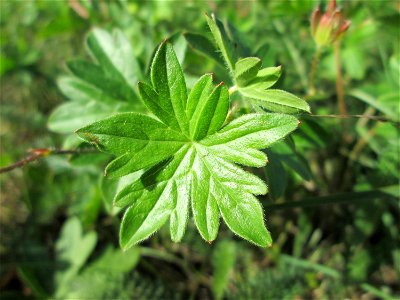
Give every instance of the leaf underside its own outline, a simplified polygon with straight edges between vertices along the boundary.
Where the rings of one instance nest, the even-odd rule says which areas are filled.
[[[267,158],[264,152],[260,151],[283,138],[297,127],[298,121],[292,116],[280,114],[250,114],[242,116],[228,124],[224,125],[229,107],[229,94],[227,89],[222,83],[214,86],[211,74],[201,77],[188,95],[183,73],[171,44],[164,42],[159,48],[152,63],[151,74],[151,85],[140,82],[138,89],[145,105],[153,115],[152,117],[134,113],[122,113],[94,123],[77,131],[78,135],[85,140],[96,145],[103,151],[115,154],[117,158],[109,164],[106,170],[109,177],[120,177],[139,170],[145,170],[141,177],[123,188],[114,198],[114,205],[121,207],[128,206],[123,218],[120,231],[120,245],[126,249],[148,238],[169,220],[171,239],[179,242],[184,234],[186,225],[191,214],[199,232],[206,241],[213,241],[217,235],[221,216],[230,229],[239,236],[261,247],[269,246],[273,240],[265,226],[262,208],[255,196],[267,193],[267,185],[256,176],[243,170],[237,164],[253,167],[260,167],[266,164]]]

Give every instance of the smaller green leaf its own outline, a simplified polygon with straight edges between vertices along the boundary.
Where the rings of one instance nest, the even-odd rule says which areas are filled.
[[[297,128],[299,121],[294,117],[289,115],[268,113],[264,113],[260,114],[250,114],[244,115],[236,119],[224,127],[216,133],[200,141],[203,145],[210,146],[228,144],[233,142],[242,146],[243,147],[250,147],[254,149],[261,149],[269,147],[272,144],[282,139],[292,131]]]
[[[234,71],[236,59],[235,54],[233,50],[232,43],[229,38],[223,25],[212,13],[211,17],[206,14],[206,19],[209,27],[216,43],[231,73],[235,72]]]
[[[254,103],[262,107],[272,111],[286,113],[296,113],[299,109],[310,113],[310,108],[306,101],[290,93],[280,90],[265,90],[257,88],[251,87],[247,87],[245,88],[241,88],[240,91],[244,96],[254,100]]]
[[[212,261],[214,272],[213,271],[212,290],[213,294],[216,299],[222,299],[224,292],[228,286],[230,274],[234,266],[236,259],[236,249],[235,244],[231,241],[225,240],[218,243],[213,252]]]
[[[129,86],[133,87],[141,76],[141,69],[135,57],[134,52],[128,40],[120,30],[114,30],[112,34],[98,28],[94,28],[88,35],[86,41],[89,50],[94,58],[99,64],[108,76],[118,81],[126,83]]]
[[[138,99],[134,91],[131,87],[120,81],[116,79],[111,77],[104,72],[101,67],[89,62],[81,60],[75,60],[67,63],[67,65],[72,74],[94,86],[111,97],[115,99],[120,101],[129,100],[133,100]]]
[[[116,99],[107,94],[102,90],[79,78],[71,76],[62,76],[57,80],[57,84],[62,93],[72,101],[86,101],[84,102],[94,101],[103,103],[116,104]]]
[[[51,114],[48,120],[48,126],[50,130],[60,133],[71,133],[82,127],[91,123],[102,119],[115,113],[122,112],[135,109],[135,106],[120,102],[116,102],[113,106],[109,103],[105,103],[94,101],[69,101],[57,107]],[[83,114],[85,117],[81,118]]]
[[[279,66],[277,67],[269,67],[261,69],[257,74],[257,75],[252,81],[247,83],[246,88],[257,89],[259,89],[264,90],[269,88],[275,84],[277,82],[281,75],[281,67]]]
[[[235,67],[234,75],[236,83],[239,87],[246,86],[248,82],[249,82],[254,79],[257,75],[261,66],[261,61],[259,58],[255,57],[248,57],[240,60],[236,62]]]

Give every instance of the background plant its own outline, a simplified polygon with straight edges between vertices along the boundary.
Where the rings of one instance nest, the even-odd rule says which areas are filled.
[[[293,278],[299,273],[303,275],[286,295],[317,298],[341,295],[359,297],[364,295],[393,298],[398,292],[398,205],[398,105],[399,59],[397,39],[398,11],[394,1],[385,3],[353,1],[342,3],[342,11],[353,23],[340,43],[346,100],[349,115],[358,114],[364,118],[349,118],[351,142],[342,142],[341,119],[296,115],[303,122],[291,139],[270,148],[267,153],[270,160],[265,169],[255,169],[255,174],[269,183],[269,195],[258,198],[267,213],[268,225],[275,241],[271,249],[260,250],[236,238],[222,226],[217,242],[210,245],[204,243],[190,221],[185,236],[179,245],[170,242],[168,230],[164,229],[128,255],[127,269],[115,271],[120,275],[109,275],[106,289],[104,280],[89,274],[103,258],[118,261],[118,211],[107,201],[131,179],[125,178],[109,182],[100,175],[104,162],[112,157],[96,154],[65,157],[59,155],[49,156],[38,163],[1,175],[2,266],[1,271],[2,296],[23,297],[42,297],[76,291],[75,297],[89,292],[77,288],[76,282],[87,282],[87,286],[97,286],[98,298],[129,298],[133,293],[146,299],[154,297],[203,297],[220,296],[223,288],[227,297],[257,295],[267,278],[273,278],[274,287],[283,286],[288,277]],[[235,25],[226,33],[236,41],[240,41],[247,57],[262,58],[262,68],[283,65],[282,76],[272,88],[285,90],[301,97],[308,92],[308,72],[314,48],[310,33],[309,18],[316,2],[308,1],[256,3],[190,3],[180,6],[155,1],[144,5],[133,2],[94,3],[80,1],[70,6],[60,2],[50,6],[43,2],[1,2],[1,71],[1,165],[7,165],[24,157],[26,149],[56,147],[68,149],[77,147],[79,140],[50,133],[45,129],[49,114],[63,99],[54,80],[61,74],[67,74],[63,63],[73,57],[84,57],[83,61],[99,63],[86,55],[81,42],[93,26],[111,33],[116,26],[127,38],[145,79],[158,42],[174,34],[173,43],[190,89],[201,75],[213,71],[216,78],[231,87],[236,79],[226,69],[220,55],[211,54],[218,60],[204,59],[201,49],[188,38],[191,34],[203,36],[203,41],[213,41],[203,12],[214,11],[225,26]],[[333,52],[328,49],[321,57],[315,80],[318,93],[308,101],[315,115],[337,114]],[[96,247],[88,246],[78,264],[65,258],[58,243],[66,233],[65,227],[79,241],[94,232],[97,237]],[[259,109],[258,103],[247,100],[238,89],[232,96],[232,118]],[[219,257],[235,257],[231,252],[218,254],[222,240],[227,240],[238,255],[234,261],[223,262]],[[65,226],[76,217],[81,226]],[[68,96],[73,101],[90,101]],[[280,295],[281,288],[268,295]],[[385,117],[389,122],[376,121]],[[60,275],[61,270],[72,275]],[[226,282],[226,288],[216,287]]]

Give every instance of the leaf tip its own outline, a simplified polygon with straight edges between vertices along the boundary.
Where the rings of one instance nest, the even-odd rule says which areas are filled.
[[[211,245],[213,241],[209,240],[209,241],[206,242]]]
[[[223,86],[225,84],[222,80],[217,86],[218,87]]]
[[[213,72],[208,73],[204,74],[208,76],[211,77],[212,81],[215,79],[215,73]]]

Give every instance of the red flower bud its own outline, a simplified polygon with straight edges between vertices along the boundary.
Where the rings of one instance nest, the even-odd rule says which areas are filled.
[[[312,36],[314,40],[318,47],[325,47],[330,45],[338,39],[349,27],[351,23],[349,20],[345,20],[343,16],[341,11],[336,6],[336,0],[331,0],[329,3],[325,13],[321,15],[320,9],[317,7],[313,12],[311,18],[311,30]]]

